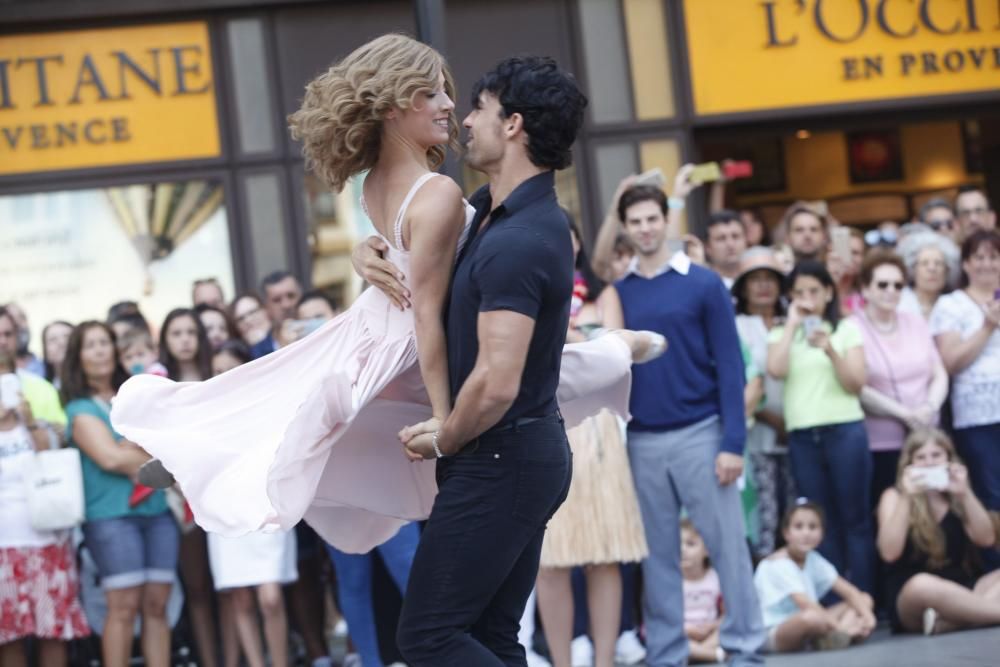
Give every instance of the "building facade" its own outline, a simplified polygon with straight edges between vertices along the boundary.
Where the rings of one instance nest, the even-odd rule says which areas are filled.
[[[134,299],[157,321],[173,306],[189,302],[192,280],[217,276],[231,298],[277,268],[287,268],[348,301],[360,288],[350,269],[348,250],[369,228],[357,205],[358,184],[334,194],[303,170],[298,148],[287,133],[285,117],[297,108],[305,83],[342,55],[378,34],[396,30],[418,36],[446,53],[459,87],[458,114],[470,109],[465,94],[478,75],[504,56],[523,52],[551,55],[579,78],[591,101],[573,167],[559,175],[559,196],[591,237],[622,176],[658,167],[670,178],[683,162],[729,158],[753,161],[754,177],[728,185],[728,204],[755,207],[771,222],[796,199],[825,199],[835,216],[852,225],[910,219],[923,200],[977,182],[1000,199],[1000,7],[995,0],[511,0],[501,3],[484,0],[0,0],[0,301],[19,300],[40,326],[56,318],[101,318],[111,302]],[[482,181],[452,159],[445,168],[469,190]],[[692,207],[690,228],[699,228],[698,207]]]

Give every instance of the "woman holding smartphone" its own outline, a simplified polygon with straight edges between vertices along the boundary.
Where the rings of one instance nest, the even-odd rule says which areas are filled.
[[[961,462],[948,436],[939,430],[926,429],[911,433],[904,446],[899,464],[896,485],[883,493],[878,510],[878,547],[881,557],[889,564],[886,588],[891,623],[894,631],[933,634],[968,628],[1000,624],[1000,570],[982,577],[982,567],[977,558],[976,547],[990,547],[996,545],[997,535],[989,514],[968,485],[968,470]]]
[[[944,364],[953,380],[951,398],[954,434],[958,451],[969,464],[970,478],[973,487],[988,509],[1000,510],[1000,409],[1000,263],[1000,236],[994,231],[980,230],[970,235],[962,245],[962,288],[940,298],[931,313],[930,326]],[[994,551],[988,557],[994,567],[1000,563]]]
[[[819,504],[829,518],[820,551],[852,583],[866,592],[872,593],[874,559],[869,496],[872,464],[859,395],[866,382],[866,367],[861,333],[854,322],[841,319],[836,287],[827,269],[819,261],[803,260],[796,265],[788,279],[792,300],[784,326],[775,327],[768,336],[767,370],[769,374],[784,381],[784,411],[792,473],[799,492]]]

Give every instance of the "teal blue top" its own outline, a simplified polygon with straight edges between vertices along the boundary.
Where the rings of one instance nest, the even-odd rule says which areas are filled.
[[[148,516],[162,513],[168,510],[165,493],[161,490],[155,492],[135,507],[129,507],[129,500],[134,484],[127,476],[104,470],[80,448],[74,440],[72,431],[75,418],[81,415],[89,415],[100,419],[112,434],[116,442],[120,442],[122,438],[112,427],[108,410],[100,403],[91,397],[72,400],[65,408],[68,427],[67,439],[71,445],[80,449],[82,466],[87,521],[133,516]]]

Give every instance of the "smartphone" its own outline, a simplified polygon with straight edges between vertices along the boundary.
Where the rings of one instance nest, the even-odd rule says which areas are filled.
[[[0,405],[9,410],[17,408],[21,402],[21,383],[19,377],[13,373],[0,374]]]
[[[816,315],[809,315],[802,320],[803,331],[806,338],[809,338],[813,332],[821,327],[822,323],[822,319]]]
[[[634,184],[637,185],[643,185],[657,187],[662,189],[666,182],[662,169],[657,166],[638,175],[635,179]]]
[[[718,162],[709,162],[696,165],[690,175],[689,179],[692,183],[699,184],[718,180],[723,176]]]
[[[935,490],[946,490],[948,486],[949,478],[948,470],[947,466],[942,465],[938,466],[933,466],[916,468],[918,478],[922,483],[925,488]]]
[[[745,178],[751,178],[753,175],[753,164],[748,160],[741,160],[737,161],[731,161],[727,162],[722,165],[723,174],[727,180],[733,180]]]
[[[850,239],[851,237],[849,228],[842,226],[832,227],[830,233],[832,250],[834,254],[840,257],[845,268],[850,266],[852,262],[852,255]]]

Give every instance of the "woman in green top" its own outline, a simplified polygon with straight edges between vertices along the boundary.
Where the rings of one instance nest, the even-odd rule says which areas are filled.
[[[792,473],[799,491],[822,506],[829,522],[819,551],[855,585],[869,593],[873,591],[874,550],[869,501],[872,464],[859,395],[867,379],[861,332],[853,322],[841,319],[836,288],[830,275],[820,262],[806,260],[797,264],[788,279],[792,301],[785,325],[770,331],[767,364],[769,374],[784,381],[784,408]]]
[[[117,358],[113,331],[103,323],[91,321],[78,325],[71,335],[62,369],[61,393],[67,417],[68,439],[81,453],[87,519],[83,527],[85,544],[96,564],[107,600],[108,611],[102,636],[102,656],[105,667],[125,667],[130,660],[135,617],[142,615],[142,649],[148,667],[168,667],[170,654],[170,629],[166,613],[166,605],[176,570],[179,538],[176,524],[168,509],[163,491],[156,491],[147,496],[134,495],[132,478],[149,457],[145,452],[113,431],[110,422],[110,401],[127,377]]]

